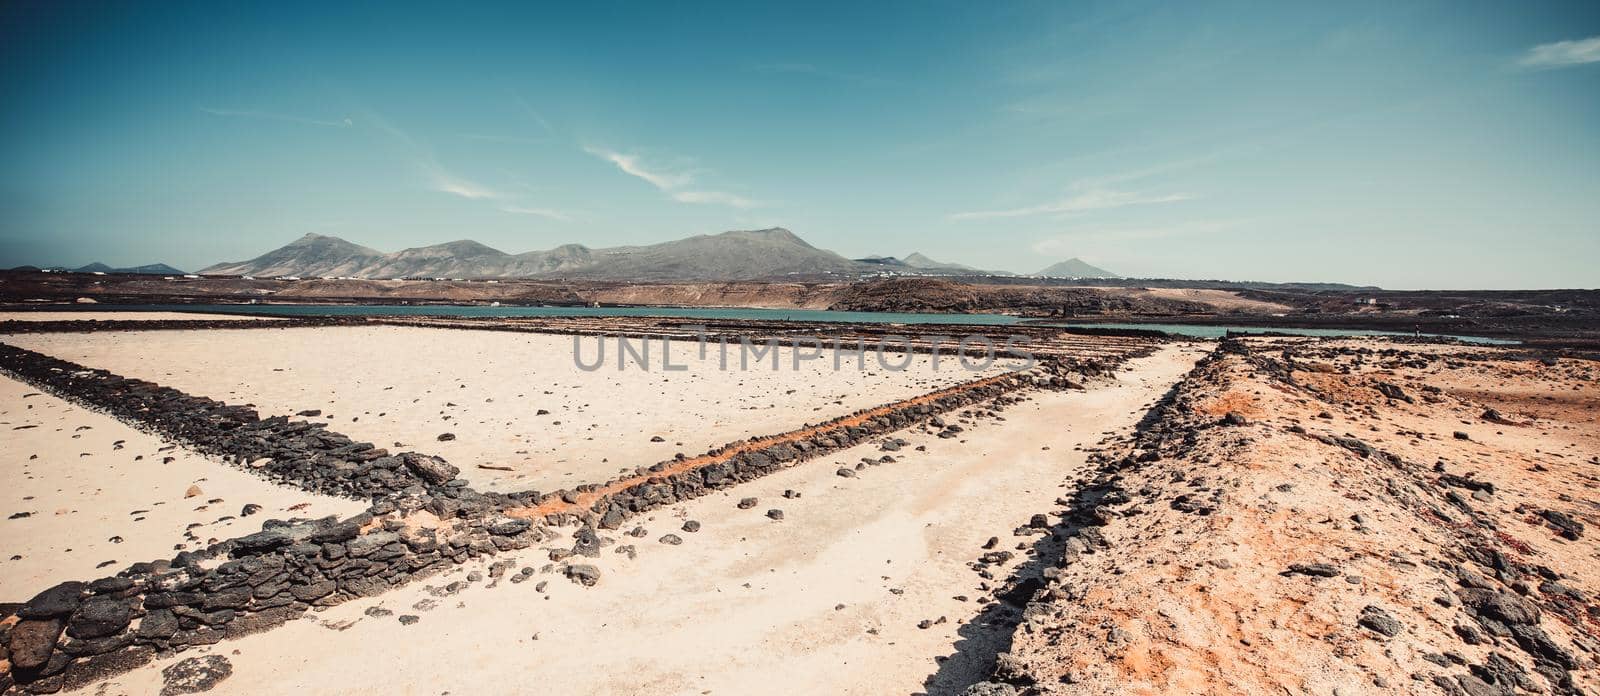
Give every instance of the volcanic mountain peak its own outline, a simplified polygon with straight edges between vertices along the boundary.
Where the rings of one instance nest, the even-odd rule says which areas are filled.
[[[1052,265],[1036,273],[1039,276],[1065,278],[1118,278],[1122,276],[1089,264],[1079,258],[1075,257]]]

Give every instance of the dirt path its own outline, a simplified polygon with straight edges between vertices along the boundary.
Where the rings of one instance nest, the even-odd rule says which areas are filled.
[[[1011,532],[1064,493],[1061,482],[1086,465],[1080,448],[1094,445],[1106,431],[1127,430],[1199,357],[1197,349],[1174,346],[1128,364],[1118,384],[1084,392],[1042,393],[1003,412],[1004,422],[986,418],[971,424],[962,441],[909,432],[898,461],[868,468],[849,479],[834,470],[886,454],[869,444],[656,514],[640,522],[650,532],[642,538],[619,536],[593,562],[603,574],[595,587],[585,589],[551,571],[489,589],[482,580],[444,598],[428,593],[483,567],[471,565],[376,598],[343,604],[272,631],[209,648],[231,659],[235,671],[213,693],[302,693],[306,690],[410,694],[509,692],[679,694],[824,693],[890,694],[945,690],[923,682],[937,671],[951,684],[979,676],[957,664],[940,667],[935,658],[955,653],[960,622],[978,613],[979,587],[980,578],[968,566],[991,535],[1007,550],[1022,541]],[[109,692],[154,692],[171,657],[112,680]],[[510,557],[521,567],[546,568],[544,552],[532,549]],[[636,560],[614,552],[627,543],[638,547]],[[703,524],[696,534],[680,530],[685,518]],[[683,538],[681,547],[658,542],[668,532]],[[364,612],[380,605],[395,615],[372,617]],[[760,499],[750,510],[735,506],[745,496]],[[421,617],[414,626],[396,623],[406,613]],[[784,511],[780,522],[767,518],[770,508]],[[919,621],[949,619],[920,630]],[[429,611],[414,606],[426,600],[438,604]]]

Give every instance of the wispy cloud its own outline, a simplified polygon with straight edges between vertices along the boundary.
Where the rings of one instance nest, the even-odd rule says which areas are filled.
[[[376,112],[368,111],[362,115],[363,123],[368,123],[393,140],[435,191],[470,200],[499,203],[503,212],[538,215],[552,219],[565,220],[570,219],[566,214],[551,209],[526,206],[519,201],[519,196],[485,185],[461,176],[446,168],[437,158],[429,146],[393,124]]]
[[[212,115],[222,117],[233,117],[281,121],[316,126],[338,128],[347,128],[354,125],[352,119],[346,118],[339,120],[328,120],[309,118],[285,114],[254,110],[221,109],[206,107],[199,107],[200,111]]]
[[[1518,65],[1532,69],[1547,69],[1565,67],[1600,62],[1600,36],[1577,40],[1562,41],[1538,45],[1531,48],[1518,61]]]
[[[686,172],[673,172],[647,167],[638,156],[618,152],[601,148],[585,147],[585,151],[592,155],[611,162],[625,173],[643,179],[659,189],[666,191],[687,185],[693,181],[692,175]]]
[[[474,182],[457,177],[446,172],[435,163],[422,166],[424,170],[432,179],[432,185],[435,190],[471,200],[501,200],[507,197],[505,194]]]
[[[1123,191],[1096,186],[1077,191],[1057,200],[1035,205],[1008,209],[960,212],[948,216],[951,221],[1027,217],[1043,215],[1063,216],[1093,211],[1140,205],[1147,205],[1177,202],[1193,199],[1193,195],[1184,193],[1170,194],[1153,194]]]
[[[728,192],[712,190],[691,190],[687,188],[695,183],[695,175],[689,171],[676,170],[656,164],[647,164],[639,156],[586,145],[584,150],[594,156],[612,163],[624,173],[644,180],[676,201],[691,204],[714,204],[746,209],[763,206],[763,202],[747,198]]]
[[[566,221],[572,220],[572,216],[565,212],[557,210],[540,208],[535,208],[513,205],[501,206],[502,211],[507,213],[537,216],[555,220]]]
[[[678,191],[670,193],[673,199],[680,202],[696,204],[719,204],[744,209],[760,207],[762,202],[742,197],[735,194],[718,191]]]
[[[545,117],[528,102],[519,95],[513,94],[512,99],[523,112],[539,125],[547,132],[554,132],[554,130]]]

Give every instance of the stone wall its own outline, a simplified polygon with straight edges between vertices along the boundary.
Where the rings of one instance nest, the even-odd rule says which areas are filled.
[[[267,479],[317,493],[362,499],[375,499],[406,492],[416,493],[447,484],[458,471],[439,459],[411,452],[395,454],[326,429],[325,425],[278,416],[262,419],[254,409],[187,394],[146,381],[127,378],[9,345],[0,343],[0,372],[71,402],[109,414],[119,420],[209,456],[215,456]]]
[[[87,685],[151,661],[155,656],[270,629],[311,609],[374,595],[461,563],[561,537],[549,524],[580,523],[580,533],[616,528],[633,515],[712,493],[922,422],[948,429],[938,415],[1034,388],[1071,389],[1115,369],[1116,361],[1045,361],[1032,371],[989,377],[780,435],[732,443],[692,459],[680,458],[637,469],[633,476],[556,492],[482,493],[466,485],[454,467],[440,458],[409,452],[392,455],[311,424],[279,418],[261,419],[253,411],[0,344],[0,370],[36,386],[270,478],[314,491],[374,499],[369,510],[349,518],[266,520],[261,531],[164,560],[135,564],[111,577],[58,584],[20,605],[0,605],[0,693],[46,693]]]

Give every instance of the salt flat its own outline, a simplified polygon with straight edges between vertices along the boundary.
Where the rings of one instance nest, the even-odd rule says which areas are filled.
[[[1033,540],[1011,533],[1068,491],[1062,484],[1088,467],[1084,450],[1110,430],[1126,430],[1192,365],[1200,351],[1174,345],[1151,357],[1131,361],[1116,383],[1082,392],[1039,392],[1002,412],[1005,420],[946,418],[967,422],[961,439],[941,439],[913,429],[894,434],[908,440],[897,461],[867,468],[851,479],[835,475],[836,468],[885,453],[869,443],[628,522],[649,530],[642,539],[605,531],[612,541],[595,560],[603,575],[593,588],[583,588],[552,572],[536,573],[525,583],[509,583],[513,570],[492,590],[482,580],[443,598],[428,591],[484,570],[486,563],[460,567],[382,595],[313,612],[278,629],[159,660],[108,682],[109,692],[152,693],[160,689],[162,668],[200,653],[227,655],[234,673],[211,692],[219,694],[361,693],[790,694],[953,693],[980,674],[1002,632],[962,623],[980,612],[974,600],[987,595],[969,564],[993,535],[1003,551]],[[549,565],[540,548],[498,556],[534,570]],[[683,538],[678,547],[657,541],[668,532]],[[686,519],[703,524],[695,534],[680,530]],[[624,544],[636,547],[637,559],[615,552]],[[755,508],[738,509],[742,497],[758,498]],[[764,515],[773,507],[785,512],[780,522]],[[415,626],[399,623],[402,614],[421,618]],[[366,613],[378,607],[394,613],[384,617]],[[1001,578],[1016,560],[993,570]]]
[[[769,364],[739,372],[736,348],[725,372],[715,349],[701,357],[693,343],[675,343],[670,361],[685,371],[665,371],[661,343],[652,341],[648,371],[631,362],[619,370],[615,339],[607,339],[606,364],[591,373],[576,365],[572,337],[542,334],[381,326],[255,329],[246,331],[145,331],[10,336],[7,342],[92,367],[156,382],[196,395],[255,405],[264,417],[316,410],[331,429],[392,449],[407,448],[442,456],[458,466],[475,487],[494,490],[555,489],[604,480],[620,472],[753,436],[773,434],[979,377],[946,356],[935,371],[928,356],[913,356],[906,371],[887,371],[869,357],[865,370],[848,361],[835,371],[831,359],[803,361],[793,370],[793,349],[779,349],[779,371]],[[583,341],[583,360],[595,362],[595,338]]]
[[[164,441],[102,414],[79,407],[8,378],[0,377],[0,482],[0,586],[0,601],[24,601],[46,587],[68,580],[87,580],[114,574],[132,563],[172,558],[177,544],[193,550],[213,541],[255,532],[265,518],[314,517],[355,514],[366,505],[287,488],[178,448],[163,451]],[[250,516],[239,516],[246,504],[260,505],[262,510]],[[195,540],[183,538],[191,524]]]

